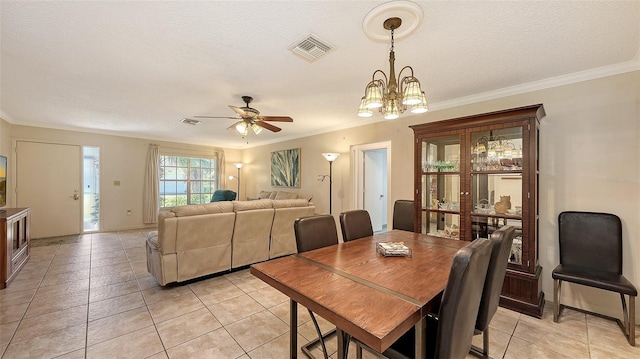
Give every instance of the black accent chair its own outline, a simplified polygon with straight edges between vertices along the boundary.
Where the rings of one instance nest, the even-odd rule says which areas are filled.
[[[438,315],[428,315],[426,332],[427,350],[428,357],[455,359],[461,359],[465,358],[470,349],[484,285],[491,256],[492,245],[489,239],[479,238],[457,252],[452,264],[448,281],[442,297]],[[415,331],[411,330],[406,333],[383,354],[390,358],[413,358],[415,351]]]
[[[339,216],[343,241],[345,242],[373,235],[373,230],[369,213],[365,210],[354,210],[343,212]]]
[[[498,307],[512,245],[515,234],[515,228],[511,226],[504,226],[492,233],[490,240],[492,244],[491,257],[488,268],[481,299],[474,334],[483,334],[483,347],[479,348],[471,346],[471,353],[482,358],[489,358],[489,325]]]
[[[560,303],[561,283],[565,281],[619,293],[621,298],[624,320],[624,324],[618,319],[613,318],[621,328],[630,345],[635,346],[635,299],[637,295],[637,290],[632,283],[622,275],[622,225],[619,217],[613,214],[588,212],[566,211],[559,214],[558,220],[559,226],[559,244],[560,264],[551,272],[554,280],[554,323],[558,321],[564,306]],[[627,309],[625,295],[629,295],[629,313]]]
[[[320,248],[338,244],[339,243],[335,221],[333,216],[329,215],[318,215],[299,218],[294,221],[294,229],[295,237],[298,253],[309,251]],[[325,339],[329,336],[335,333],[335,329],[323,334],[312,311],[308,310],[319,338],[302,346],[302,351],[310,358],[314,358],[309,348],[315,345],[319,342],[321,345],[325,359],[329,358],[325,343]]]
[[[392,228],[402,230],[414,232],[414,200],[396,200],[394,204],[393,215],[393,221]]]

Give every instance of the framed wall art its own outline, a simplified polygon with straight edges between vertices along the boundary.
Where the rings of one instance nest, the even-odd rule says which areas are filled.
[[[300,156],[300,148],[285,150],[271,152],[271,186],[276,187],[289,187],[300,188],[301,182],[301,178],[300,171],[301,167]]]

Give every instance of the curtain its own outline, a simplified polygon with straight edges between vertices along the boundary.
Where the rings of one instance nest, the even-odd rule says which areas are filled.
[[[218,169],[217,173],[218,179],[218,189],[224,189],[226,188],[227,176],[225,176],[225,154],[223,150],[220,150],[216,152],[216,156],[218,163]]]
[[[145,174],[145,178],[143,200],[143,220],[145,224],[154,224],[158,222],[159,204],[159,168],[158,170],[159,152],[158,145],[150,144],[148,148],[146,169]]]

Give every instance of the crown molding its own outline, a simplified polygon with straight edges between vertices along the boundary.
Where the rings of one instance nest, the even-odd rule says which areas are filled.
[[[631,72],[640,70],[640,61],[637,56],[634,60],[616,64],[577,72],[527,83],[504,88],[445,101],[437,102],[429,105],[429,109],[436,110],[449,108],[481,102],[525,93],[557,87],[580,82]]]

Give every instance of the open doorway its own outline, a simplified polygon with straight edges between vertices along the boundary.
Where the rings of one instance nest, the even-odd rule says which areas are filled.
[[[388,217],[389,199],[388,190],[390,183],[390,160],[391,142],[384,142],[352,146],[352,155],[354,158],[354,192],[356,209],[364,209],[369,212],[374,232],[386,231],[388,222]]]

